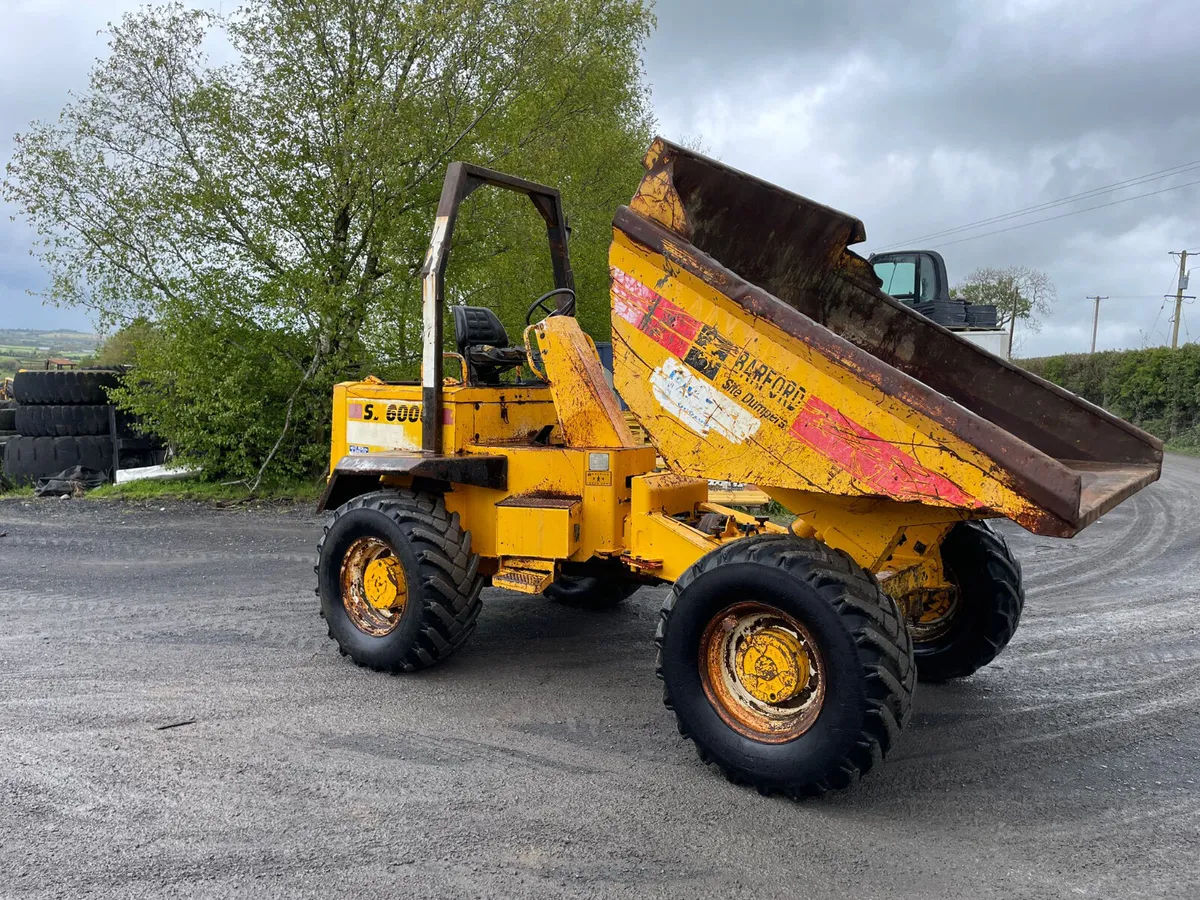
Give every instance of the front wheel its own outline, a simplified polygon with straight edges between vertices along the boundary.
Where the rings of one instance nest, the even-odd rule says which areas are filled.
[[[815,540],[773,535],[736,540],[703,557],[677,581],[663,608],[657,633],[658,673],[664,684],[664,702],[675,712],[681,734],[695,742],[701,760],[718,766],[730,780],[754,786],[762,792],[801,797],[850,786],[889,752],[910,714],[915,675],[911,641],[897,606],[850,557]]]
[[[328,630],[343,655],[349,655],[358,665],[391,673],[421,669],[443,660],[460,647],[474,629],[481,607],[482,578],[478,573],[479,557],[471,552],[470,533],[460,528],[458,513],[448,514],[441,496],[397,491],[379,491],[356,497],[337,509],[318,546],[318,591]]]

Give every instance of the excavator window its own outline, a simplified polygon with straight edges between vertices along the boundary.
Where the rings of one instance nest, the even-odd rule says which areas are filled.
[[[918,256],[914,254],[910,256],[891,256],[884,260],[876,261],[873,267],[876,275],[883,282],[882,290],[893,298],[911,305],[917,298],[916,292]]]
[[[913,305],[947,298],[945,286],[944,264],[936,253],[924,251],[878,254],[869,258],[875,273],[882,282],[882,290],[895,299],[907,305]]]
[[[937,298],[938,280],[936,268],[933,264],[931,259],[922,254],[919,267],[920,294],[919,298],[922,303],[931,302]]]

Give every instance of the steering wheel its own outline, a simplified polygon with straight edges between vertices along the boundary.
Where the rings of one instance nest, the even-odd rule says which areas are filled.
[[[546,302],[552,298],[564,294],[570,297],[566,310],[561,314],[572,314],[574,310],[576,297],[574,290],[569,288],[557,288],[542,295],[529,307],[525,319],[527,326],[532,325],[534,320],[534,314],[540,310],[544,314],[544,318],[560,314],[556,306],[552,308]]]

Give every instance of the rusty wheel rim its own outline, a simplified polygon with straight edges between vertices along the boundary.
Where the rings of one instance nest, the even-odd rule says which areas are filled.
[[[815,723],[824,702],[826,678],[824,664],[811,633],[797,619],[769,605],[746,601],[726,607],[713,617],[702,636],[699,654],[701,680],[708,699],[725,723],[740,733],[760,742],[777,743],[787,742],[805,733]]]
[[[340,573],[341,592],[343,605],[351,622],[364,633],[378,637],[390,634],[399,625],[407,600],[407,584],[402,562],[395,554],[391,546],[381,538],[369,536],[358,538],[351,544],[343,558]]]
[[[952,587],[929,593],[921,599],[921,604],[915,617],[910,620],[909,627],[913,642],[929,642],[942,636],[950,630],[960,607],[958,587]]]

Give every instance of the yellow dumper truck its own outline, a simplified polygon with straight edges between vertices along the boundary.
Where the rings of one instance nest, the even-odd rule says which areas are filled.
[[[968,675],[997,656],[1017,628],[1023,601],[1019,564],[986,519],[1004,517],[1037,534],[1069,537],[1160,475],[1161,445],[1154,437],[974,346],[882,293],[870,265],[847,248],[866,237],[857,220],[658,138],[645,154],[646,173],[631,203],[616,212],[609,260],[615,385],[651,442],[635,441],[589,337],[578,327],[564,213],[557,190],[471,165],[449,165],[423,270],[423,359],[421,383],[356,382],[336,385],[330,471],[320,508],[334,512],[319,545],[318,592],[330,635],[357,664],[390,673],[435,665],[463,645],[476,623],[484,585],[612,605],[647,583],[671,583],[655,637],[666,703],[705,761],[761,791],[803,796],[847,786],[888,754],[907,720],[916,678],[940,680]],[[459,205],[484,185],[525,193],[545,220],[555,287],[530,305],[524,334],[511,337],[489,309],[453,305],[454,351],[444,349],[445,271]],[[787,528],[709,501],[708,480],[754,483],[797,517]]]

